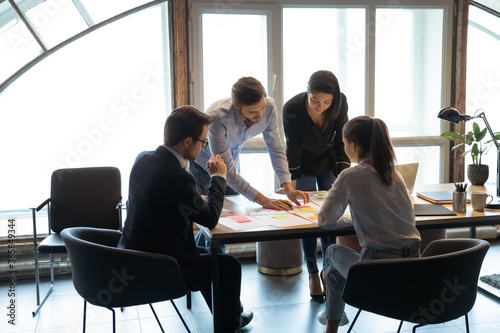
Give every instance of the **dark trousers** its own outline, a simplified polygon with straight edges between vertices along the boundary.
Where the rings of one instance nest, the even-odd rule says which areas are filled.
[[[222,331],[234,331],[240,326],[240,316],[243,309],[240,301],[241,281],[241,264],[237,259],[229,255],[223,254],[218,254],[220,297],[220,308]],[[200,290],[210,310],[212,310],[211,277],[212,279],[211,254],[204,248],[198,248],[201,258],[202,271],[207,273],[202,277],[196,278],[203,278],[204,283]],[[189,286],[189,281],[186,281]]]
[[[304,191],[329,190],[335,180],[335,176],[330,172],[320,174],[318,175],[301,175],[301,178],[296,179],[296,189]],[[317,255],[316,251],[317,243],[317,238],[305,238],[301,240],[302,248],[307,268],[309,274],[314,274],[319,272],[317,264]],[[323,266],[325,269],[325,253],[328,246],[336,243],[336,237],[332,235],[328,235],[320,237],[321,243],[321,248],[323,256]]]

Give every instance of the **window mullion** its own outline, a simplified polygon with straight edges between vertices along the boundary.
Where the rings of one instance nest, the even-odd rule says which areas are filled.
[[[366,72],[365,89],[365,114],[374,118],[375,102],[375,68],[376,42],[375,38],[376,32],[376,7],[372,5],[367,7],[367,11],[365,29],[365,50],[366,54],[365,59]]]
[[[81,1],[82,0],[72,0],[72,1],[75,6],[86,23],[88,27],[91,27],[96,24],[95,23],[85,7]]]
[[[23,21],[27,28],[33,36],[34,38],[42,49],[44,53],[48,51],[48,48],[46,44],[43,40],[39,33],[36,30],[24,13],[22,11],[15,2],[14,0],[9,0],[9,2],[13,8],[19,16],[22,21]]]

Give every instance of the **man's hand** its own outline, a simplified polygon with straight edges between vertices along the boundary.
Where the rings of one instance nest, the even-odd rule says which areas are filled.
[[[254,201],[264,207],[264,208],[278,210],[292,210],[293,206],[291,202],[287,200],[276,199],[272,199],[265,196],[259,192],[255,197],[253,200]]]
[[[299,190],[295,190],[290,183],[284,183],[283,186],[285,193],[290,200],[297,205],[301,205],[298,200],[299,198],[302,199],[304,204],[306,204],[310,202],[310,195],[308,192],[304,192]]]
[[[268,198],[266,197],[261,204],[264,208],[276,210],[285,210],[285,211],[294,209],[293,208],[293,206],[291,202],[287,200],[275,199]]]
[[[280,187],[277,191],[276,189],[276,193],[279,194],[286,194],[285,189],[282,187]],[[296,180],[292,180],[292,186],[294,190],[296,187]]]
[[[226,176],[227,171],[227,167],[224,161],[219,154],[215,156],[211,156],[211,157],[207,163],[207,170],[211,177],[214,174],[221,174],[225,176]]]

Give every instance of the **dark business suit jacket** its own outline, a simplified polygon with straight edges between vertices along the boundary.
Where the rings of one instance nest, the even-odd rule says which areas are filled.
[[[220,177],[212,177],[207,201],[203,200],[196,190],[196,184],[194,178],[182,168],[177,158],[161,145],[155,151],[143,152],[137,158],[131,171],[127,212],[127,216],[119,246],[126,248],[169,255],[175,258],[178,262],[191,290],[196,290],[209,279],[210,274],[201,262],[199,253],[195,244],[193,232],[193,221],[209,228],[216,227],[221,212],[224,198],[225,180]]]
[[[283,120],[286,139],[287,144],[286,149],[286,153],[289,164],[289,168],[293,180],[300,178],[302,174],[310,175],[314,176],[331,171],[334,176],[338,176],[342,170],[350,166],[350,161],[344,149],[342,128],[348,120],[348,106],[345,94],[341,93],[341,107],[338,117],[322,130],[318,128],[308,114],[306,106],[307,102],[307,93],[305,92],[295,96],[283,106]],[[332,105],[326,112],[331,112]]]

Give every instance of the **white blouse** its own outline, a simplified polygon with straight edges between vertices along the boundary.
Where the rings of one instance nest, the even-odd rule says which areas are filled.
[[[415,239],[420,240],[420,235],[415,226],[415,218],[413,208],[408,191],[400,174],[396,170],[396,178],[392,187],[385,184],[370,163],[370,161],[365,159],[356,166],[342,171],[328,192],[318,217],[318,225],[325,229],[336,229],[353,225],[361,246],[377,249],[397,249],[413,244]],[[350,215],[343,215],[348,204],[350,208]]]

